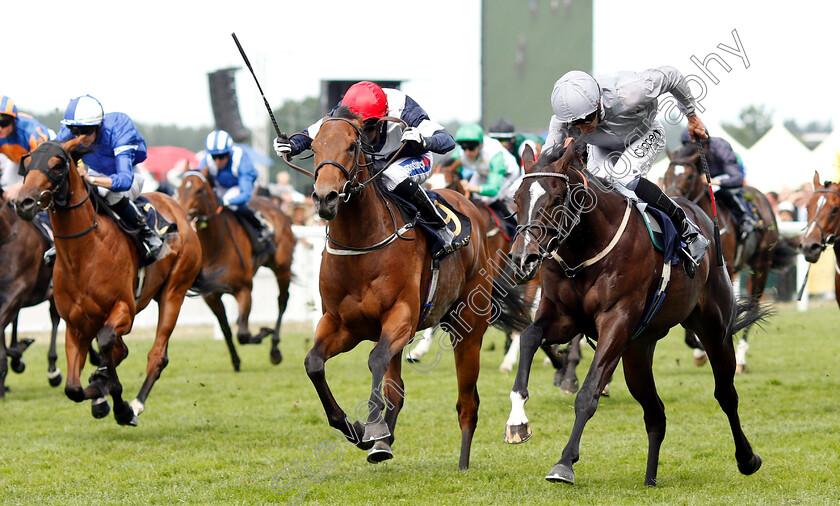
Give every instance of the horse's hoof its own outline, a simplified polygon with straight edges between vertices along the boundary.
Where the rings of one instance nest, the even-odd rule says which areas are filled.
[[[135,416],[139,416],[143,411],[144,413],[144,404],[141,402],[136,398],[134,399],[133,399],[129,405],[131,408]]]
[[[10,362],[11,369],[16,373],[20,374],[25,371],[26,365],[24,361],[18,358],[12,358]]]
[[[578,379],[574,378],[575,379],[570,379],[564,380],[560,387],[562,392],[569,394],[574,394],[579,390],[579,386]]]
[[[525,423],[527,424],[513,425],[506,425],[504,440],[510,444],[518,444],[526,442],[529,440],[532,434],[531,430],[530,423]]]
[[[499,367],[499,371],[504,373],[508,373],[512,372],[512,366],[505,364],[503,364]]]
[[[116,420],[119,425],[128,426],[137,426],[138,424],[138,419],[136,415],[132,414],[130,418],[122,419],[118,419]]]
[[[382,422],[376,422],[372,423],[366,423],[362,442],[377,441],[389,437],[391,433],[386,423]]]
[[[609,397],[610,395],[610,389],[609,384],[607,384],[602,391],[601,394],[602,397]]]
[[[272,349],[270,352],[270,360],[273,365],[277,365],[281,363],[283,358],[281,353],[279,349]]]
[[[53,387],[59,386],[62,382],[62,375],[60,369],[56,369],[55,371],[51,371],[47,373],[47,377],[50,385]]]
[[[393,453],[389,445],[384,441],[375,441],[373,446],[368,453],[367,458],[367,462],[375,464],[376,463],[382,462],[393,458]]]
[[[746,368],[746,364],[736,364],[735,373],[736,375],[745,373],[747,369]]]
[[[103,418],[109,414],[111,409],[110,405],[105,397],[101,397],[93,400],[91,410],[93,417],[98,419]]]
[[[262,342],[263,338],[259,336],[243,335],[238,335],[237,337],[240,345],[256,344],[260,344]]]
[[[406,362],[410,364],[419,363],[420,361],[420,359],[410,355],[406,355],[405,360]]]
[[[559,463],[553,467],[545,478],[547,481],[554,482],[560,482],[570,484],[574,484],[575,480],[573,469]]]
[[[743,464],[739,462],[738,464],[738,468],[741,473],[745,475],[750,475],[758,471],[761,466],[762,462],[760,455],[756,453],[754,453],[752,458],[748,462]]]
[[[699,350],[695,349],[693,353],[693,359],[695,366],[700,367],[706,364],[707,360],[707,354],[703,350]]]

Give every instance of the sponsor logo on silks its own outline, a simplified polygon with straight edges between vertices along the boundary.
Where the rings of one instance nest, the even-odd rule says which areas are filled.
[[[415,176],[419,174],[428,173],[431,169],[431,158],[424,155],[406,159],[398,164],[409,171],[409,176]]]
[[[453,231],[454,236],[458,237],[462,230],[462,226],[460,221],[456,214],[455,214],[447,207],[443,205],[436,201],[435,205],[442,210],[445,216],[444,220],[447,224],[451,222],[454,223],[455,228]]]

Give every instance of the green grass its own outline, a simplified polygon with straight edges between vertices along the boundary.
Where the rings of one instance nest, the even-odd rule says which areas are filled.
[[[366,464],[365,453],[336,440],[302,365],[312,336],[304,327],[286,326],[283,341],[284,363],[274,367],[268,362],[268,345],[239,347],[243,371],[234,374],[223,342],[211,340],[212,328],[178,328],[170,344],[170,363],[152,392],[137,428],[117,426],[112,414],[100,421],[90,417],[90,403],[75,404],[64,396],[63,387],[52,389],[46,382],[46,339],[41,335],[25,356],[28,368],[21,376],[10,372],[6,382],[12,389],[0,405],[0,502],[14,504],[282,504],[305,492],[301,504],[837,504],[840,499],[838,472],[840,465],[840,342],[836,335],[840,314],[833,304],[817,304],[804,315],[786,306],[750,340],[749,373],[736,378],[744,430],[765,463],[755,476],[742,476],[737,470],[729,426],[712,395],[713,381],[709,367],[695,368],[678,329],[658,345],[655,371],[659,392],[668,413],[668,432],[663,446],[656,489],[642,486],[647,446],[641,409],[628,393],[621,373],[616,374],[611,397],[604,399],[584,432],[574,486],[547,483],[543,477],[559,458],[574,419],[573,399],[551,385],[553,372],[539,361],[532,372],[527,410],[535,434],[527,444],[512,446],[502,442],[513,376],[498,372],[503,336],[492,330],[485,340],[479,386],[481,405],[469,472],[457,471],[460,438],[455,411],[456,387],[451,351],[430,373],[403,367],[407,399],[396,429],[395,459],[378,465]],[[367,398],[371,382],[366,359],[371,345],[366,344],[327,363],[327,375],[339,403],[350,413]],[[135,395],[143,379],[151,334],[139,331],[129,338],[130,355],[118,369],[129,401]],[[582,380],[592,354],[587,348],[579,374]],[[308,460],[311,470],[308,476],[299,464]],[[62,350],[59,367],[66,372]]]

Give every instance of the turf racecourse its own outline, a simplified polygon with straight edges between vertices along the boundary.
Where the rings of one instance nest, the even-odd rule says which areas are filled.
[[[535,365],[527,410],[535,434],[529,443],[511,447],[502,440],[513,376],[498,372],[502,335],[492,330],[485,339],[479,388],[481,405],[469,472],[458,472],[459,433],[455,411],[456,391],[452,352],[441,352],[440,364],[426,372],[403,366],[407,399],[396,430],[395,459],[378,465],[367,465],[364,452],[337,441],[301,364],[312,339],[308,328],[287,326],[283,338],[284,363],[275,367],[268,362],[268,343],[240,348],[242,372],[234,374],[223,342],[211,340],[211,327],[177,328],[170,343],[170,363],[152,392],[138,427],[117,427],[112,414],[100,421],[90,417],[90,403],[75,404],[64,397],[63,388],[49,388],[46,379],[46,338],[42,335],[26,354],[27,369],[21,376],[10,372],[6,382],[12,390],[0,405],[0,503],[9,504],[282,504],[298,500],[303,504],[837,504],[840,499],[840,395],[840,312],[833,303],[816,303],[808,313],[798,313],[790,306],[779,306],[777,315],[752,340],[747,374],[736,379],[745,431],[765,462],[757,474],[746,477],[737,472],[729,427],[713,396],[711,369],[695,367],[677,329],[658,345],[655,366],[657,385],[668,414],[668,431],[662,450],[657,489],[642,486],[647,445],[640,406],[628,395],[621,372],[584,433],[575,486],[547,483],[543,478],[559,457],[573,421],[573,398],[551,386],[552,370]],[[371,346],[364,345],[327,363],[327,374],[339,402],[349,413],[367,398],[371,379],[365,361]],[[151,337],[145,330],[129,338],[130,355],[119,369],[128,400],[139,390]],[[587,367],[593,352],[586,349],[582,366]],[[59,364],[66,372],[62,349]]]

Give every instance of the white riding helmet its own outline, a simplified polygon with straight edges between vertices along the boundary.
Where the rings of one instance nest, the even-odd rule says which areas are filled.
[[[551,96],[551,106],[556,117],[563,123],[570,123],[576,120],[584,118],[596,111],[600,103],[601,91],[599,84],[592,76],[584,71],[569,71],[556,81]]]
[[[232,149],[234,143],[232,138],[229,133],[223,130],[214,130],[207,136],[205,145],[207,153],[211,155],[219,155],[229,153]]]
[[[71,99],[65,111],[61,124],[68,126],[97,126],[101,124],[104,118],[104,111],[99,101],[90,95],[84,95],[76,98]]]

